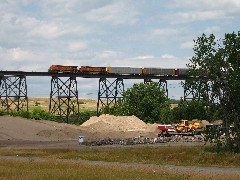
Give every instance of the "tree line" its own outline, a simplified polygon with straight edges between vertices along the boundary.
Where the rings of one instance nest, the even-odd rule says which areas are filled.
[[[104,114],[112,114],[118,116],[128,116],[135,115],[146,123],[151,123],[170,124],[179,123],[181,119],[186,119],[191,120],[195,119],[212,121],[221,119],[223,118],[220,110],[219,106],[208,106],[204,103],[199,101],[185,101],[184,102],[182,98],[178,103],[173,106],[172,101],[166,97],[165,92],[159,86],[157,82],[156,82],[134,84],[132,88],[127,89],[123,94],[123,100],[119,101],[114,105],[110,107],[105,107],[102,112]]]

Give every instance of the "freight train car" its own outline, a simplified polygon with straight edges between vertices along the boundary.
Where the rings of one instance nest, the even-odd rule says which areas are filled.
[[[167,76],[165,75],[170,76],[174,76],[175,74],[175,69],[169,68],[142,68],[142,74],[145,75],[154,75]]]
[[[78,66],[70,66],[56,65],[51,65],[48,70],[48,72],[77,72],[78,70]]]
[[[142,68],[138,68],[126,67],[107,67],[107,72],[111,74],[127,74],[134,75],[138,75],[142,74]]]
[[[80,72],[95,73],[107,73],[107,68],[105,67],[97,67],[85,66],[81,66],[79,69]]]
[[[179,68],[175,70],[175,75],[180,76],[184,76],[188,75],[188,69],[186,68]]]

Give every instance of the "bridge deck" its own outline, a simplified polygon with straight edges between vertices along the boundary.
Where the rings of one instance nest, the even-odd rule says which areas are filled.
[[[189,76],[168,76],[150,75],[140,75],[118,74],[102,74],[84,73],[65,73],[47,72],[36,72],[18,71],[0,71],[0,76],[7,76],[11,75],[18,76],[47,76],[66,77],[73,77],[92,78],[113,78],[132,79],[154,79],[173,80],[184,80],[191,79],[191,77]]]

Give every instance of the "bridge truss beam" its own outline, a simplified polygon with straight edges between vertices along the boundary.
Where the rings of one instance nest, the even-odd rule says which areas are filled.
[[[78,96],[77,83],[76,77],[62,78],[58,78],[60,77],[53,76],[51,80],[51,86],[50,99],[49,112],[56,115],[56,116],[62,120],[67,123],[73,123],[77,121],[75,120],[78,120],[80,115],[79,104]]]
[[[168,97],[168,91],[167,80],[163,79],[159,79],[158,84],[161,89],[165,92],[165,96]],[[151,80],[153,79],[144,79],[144,83],[147,84],[145,83],[155,82]]]
[[[200,101],[205,103],[209,103],[211,98],[210,99],[211,93],[211,83],[206,80],[206,82],[200,86],[204,86],[204,92],[206,93],[202,94],[201,95],[201,90],[200,90],[196,88],[200,85],[197,85],[197,82],[189,87],[184,87],[184,99],[183,99],[185,102],[190,101],[196,101],[200,102]]]
[[[108,79],[104,78],[100,78],[99,81],[98,101],[97,104],[97,115],[99,116],[101,113],[104,107],[109,107],[115,104],[119,101],[122,101],[123,99],[124,85],[123,80],[122,78],[118,78],[111,82]]]
[[[17,76],[0,76],[0,101],[1,99],[0,109],[8,111],[17,111],[24,110],[28,111],[28,102],[27,91],[26,76],[21,75]]]

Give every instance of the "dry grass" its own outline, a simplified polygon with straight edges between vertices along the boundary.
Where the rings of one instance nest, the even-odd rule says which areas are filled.
[[[188,174],[178,174],[166,172],[162,170],[155,170],[147,168],[128,167],[116,165],[109,165],[89,164],[73,162],[61,162],[52,160],[44,161],[29,161],[27,162],[23,161],[5,160],[1,160],[0,165],[0,179],[25,179],[23,180],[32,179],[65,179],[70,180],[77,179],[138,179],[174,179],[178,180],[183,179],[190,179],[191,176]]]
[[[88,151],[81,153],[80,158],[82,159],[102,161],[119,162],[141,163],[152,164],[156,164],[167,165],[165,164],[184,166],[201,166],[224,167],[240,167],[240,154],[232,154],[224,153],[220,154],[206,151],[204,148],[200,147],[170,146],[165,147],[151,147],[129,148],[112,149],[98,150],[94,150]]]
[[[40,109],[48,111],[49,110],[50,98],[29,98],[28,101],[29,111],[31,111],[36,108],[40,108]],[[91,99],[79,99],[80,106],[80,110],[83,111],[85,110],[96,111],[97,107],[97,100]]]
[[[194,166],[229,167],[235,167],[240,168],[240,154],[221,153],[217,153],[206,151],[204,147],[198,146],[195,147],[191,146],[163,146],[159,147],[153,146],[148,146],[126,147],[122,146],[117,148],[114,147],[110,148],[90,148],[92,147],[81,149],[80,154],[78,150],[67,150],[45,149],[41,150],[19,149],[5,150],[7,149],[0,149],[0,155],[8,156],[12,156],[35,157],[39,157],[59,159],[78,159],[94,161],[119,162],[137,163],[146,164],[172,165],[187,166]]]
[[[172,109],[178,107],[178,104],[171,104],[171,107]]]
[[[144,146],[144,147],[92,148],[86,148],[79,150],[55,150],[51,149],[37,150],[18,150],[0,149],[0,156],[27,157],[20,161],[12,159],[11,160],[1,159],[0,164],[0,179],[114,179],[186,179],[240,179],[240,174],[208,172],[203,173],[201,171],[185,169],[174,170],[163,166],[155,166],[159,164],[164,165],[184,165],[205,166],[232,167],[240,167],[240,155],[236,154],[219,154],[206,151],[201,147],[190,147],[176,146],[158,147]],[[45,157],[42,159],[36,160],[34,157]],[[115,162],[124,162],[122,163],[113,163]],[[143,165],[145,164],[152,164],[150,165]]]

